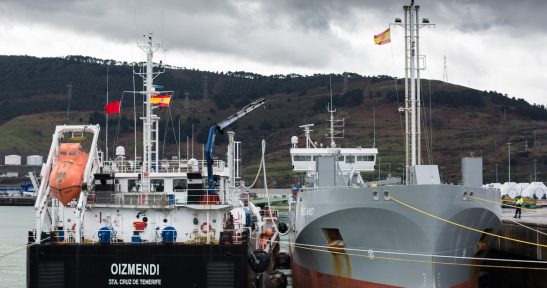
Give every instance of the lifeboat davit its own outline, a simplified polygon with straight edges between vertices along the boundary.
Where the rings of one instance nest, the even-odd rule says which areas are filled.
[[[79,195],[81,191],[81,185],[83,181],[84,171],[88,158],[88,154],[82,150],[80,143],[62,143],[59,148],[56,165],[54,165],[49,178],[49,184],[51,192],[64,206]]]

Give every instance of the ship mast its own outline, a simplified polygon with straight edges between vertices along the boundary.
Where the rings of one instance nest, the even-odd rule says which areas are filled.
[[[330,126],[329,130],[330,134],[330,146],[331,148],[335,148],[336,146],[336,144],[334,140],[334,114],[336,111],[337,110],[333,108],[332,97],[332,85],[331,76],[329,76],[330,97],[330,104],[328,108],[327,106],[327,109],[330,114]]]
[[[339,138],[344,138],[344,118],[341,119],[335,118],[334,114],[337,112],[333,105],[333,101],[332,84],[331,76],[329,76],[330,98],[330,102],[327,106],[327,110],[330,115],[329,121],[328,119],[329,124],[329,128],[330,148],[336,148],[336,144],[334,139]]]
[[[412,0],[410,5],[403,6],[404,14],[404,22],[399,18],[395,18],[395,23],[391,23],[390,26],[399,26],[404,28],[405,48],[405,107],[398,110],[405,112],[405,160],[406,164],[405,181],[406,185],[410,183],[410,178],[409,167],[417,165],[421,165],[421,159],[422,155],[421,150],[421,111],[420,70],[425,70],[425,55],[419,55],[419,31],[422,27],[431,26],[435,24],[430,24],[428,18],[423,18],[420,24],[419,15],[420,5],[414,5],[414,1]],[[424,62],[424,65],[419,65]]]
[[[153,78],[163,72],[153,72],[153,53],[159,49],[159,45],[153,43],[152,33],[148,33],[144,35],[146,42],[138,46],[146,53],[147,57],[146,69],[145,73],[135,73],[144,78],[146,91],[144,91],[146,99],[145,102],[145,116],[140,118],[143,120],[143,148],[142,171],[142,192],[146,193],[150,192],[150,182],[149,175],[152,170],[152,165],[153,159],[155,164],[155,170],[158,166],[158,123],[159,117],[153,114],[152,111],[151,98],[153,90]],[[155,158],[152,157],[154,153]]]

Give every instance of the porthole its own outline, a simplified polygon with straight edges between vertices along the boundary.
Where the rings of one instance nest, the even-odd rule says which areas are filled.
[[[379,193],[378,191],[374,191],[372,194],[373,198],[373,200],[377,200],[375,201],[379,200]]]

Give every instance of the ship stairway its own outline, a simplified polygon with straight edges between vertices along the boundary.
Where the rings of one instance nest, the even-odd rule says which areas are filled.
[[[57,125],[53,135],[51,145],[46,163],[42,166],[41,173],[41,180],[38,187],[35,205],[35,217],[36,225],[35,240],[37,244],[41,242],[42,232],[48,232],[56,229],[57,216],[60,204],[55,202],[49,207],[51,196],[49,185],[49,178],[51,171],[57,160],[58,150],[61,143],[60,140],[68,133],[75,135],[87,133],[91,133],[93,136],[90,149],[88,152],[89,156],[84,171],[84,175],[82,185],[82,191],[78,199],[75,233],[75,239],[78,244],[81,240],[81,229],[88,192],[93,188],[94,182],[94,174],[98,172],[101,163],[98,153],[98,140],[100,128],[99,125]]]
[[[151,148],[150,146],[151,152],[150,150],[152,161],[153,171],[159,171],[159,119],[156,115],[152,115],[152,121],[150,129],[151,133],[151,140],[150,138]]]

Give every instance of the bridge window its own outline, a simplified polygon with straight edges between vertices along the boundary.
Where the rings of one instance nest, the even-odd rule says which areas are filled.
[[[302,155],[296,155],[294,156],[293,157],[294,161],[310,161],[312,160],[312,156],[306,155],[308,156]]]
[[[374,156],[372,155],[360,155],[362,156],[357,156],[357,161],[374,161]]]
[[[151,179],[150,181],[151,191],[154,192],[164,192],[164,180],[162,179]]]
[[[179,192],[184,191],[187,189],[187,179],[173,179],[173,188],[175,192]]]
[[[344,157],[346,157],[342,155],[338,157],[338,161],[344,161]]]
[[[140,186],[136,179],[130,179],[128,182],[128,191],[131,192],[139,192],[141,191]]]
[[[345,162],[348,163],[355,163],[355,156],[351,155],[347,155],[345,159]]]

